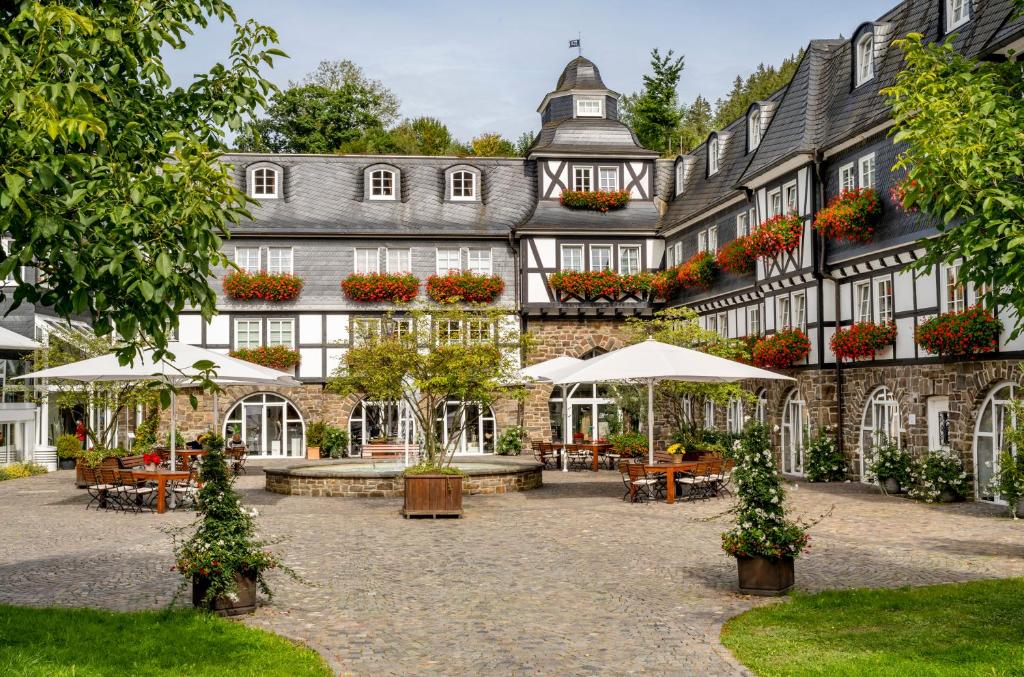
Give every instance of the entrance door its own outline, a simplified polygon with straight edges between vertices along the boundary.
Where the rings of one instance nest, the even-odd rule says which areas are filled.
[[[247,455],[263,455],[267,453],[264,435],[263,404],[256,404],[244,403],[242,407],[243,413],[243,427],[242,436]]]
[[[795,393],[787,399],[783,413],[782,438],[782,452],[783,472],[788,474],[803,475],[802,456],[804,441],[804,402],[796,397]]]

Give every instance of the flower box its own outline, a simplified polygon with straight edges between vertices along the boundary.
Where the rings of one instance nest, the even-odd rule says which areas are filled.
[[[972,306],[960,312],[952,312],[939,315],[926,321],[917,327],[915,337],[918,345],[929,352],[938,355],[971,355],[993,351],[998,347],[999,337],[1003,329],[1003,324],[988,311],[978,306]]]
[[[749,236],[749,247],[753,256],[760,258],[774,258],[783,253],[790,253],[798,247],[802,238],[803,230],[803,219],[795,213],[780,215],[767,219]]]
[[[404,476],[404,501],[402,513],[406,517],[436,517],[440,516],[459,517],[463,514],[462,501],[462,476],[447,474],[418,474]]]
[[[234,300],[245,301],[258,300],[274,302],[292,301],[298,298],[304,285],[302,278],[288,273],[273,274],[264,272],[251,273],[244,270],[237,270],[227,275],[223,281],[223,288],[226,295]]]
[[[726,243],[718,252],[716,259],[719,268],[733,274],[740,275],[745,275],[753,272],[756,259],[755,255],[751,248],[750,236],[743,236]]]
[[[431,275],[426,281],[426,293],[429,298],[438,303],[455,303],[459,302],[476,303],[491,303],[503,292],[505,284],[501,277],[497,275],[483,275],[474,273],[470,271],[451,271],[445,275]]]
[[[675,269],[656,272],[651,276],[650,287],[652,295],[656,298],[666,300],[672,297],[679,287],[678,279]]]
[[[405,274],[389,273],[354,273],[341,282],[341,287],[345,295],[349,300],[362,303],[385,302],[409,302],[415,299],[419,291],[419,279],[410,273]]]
[[[877,351],[889,346],[895,341],[897,330],[894,324],[887,323],[881,324],[870,322],[858,322],[847,328],[837,329],[830,342],[831,349],[838,360],[854,360],[874,357]]]
[[[831,200],[827,206],[817,212],[814,222],[815,227],[821,235],[833,239],[864,243],[870,241],[882,213],[881,201],[873,188],[861,188],[859,189],[845,190]]]
[[[242,574],[236,572],[234,576],[236,587],[236,591],[230,595],[224,595],[216,597],[211,600],[206,599],[210,584],[208,577],[196,574],[192,578],[192,603],[195,608],[207,610],[222,616],[233,616],[252,613],[256,611],[257,576],[254,572]]]
[[[626,207],[630,200],[630,191],[578,191],[564,190],[560,197],[560,205],[572,209],[597,211],[604,213],[610,210]]]
[[[254,348],[244,348],[229,352],[230,356],[266,367],[281,370],[288,370],[300,364],[300,354],[297,350],[281,345],[275,346],[262,346]]]
[[[790,367],[806,358],[810,351],[810,341],[804,332],[799,329],[784,329],[774,334],[760,339],[755,345],[752,352],[753,361],[756,366],[777,369]]]
[[[790,557],[772,558],[757,556],[737,556],[738,576],[738,583],[739,591],[743,593],[764,596],[774,596],[781,595],[793,587],[795,580],[794,559]]]
[[[621,275],[611,270],[601,271],[559,271],[549,275],[549,284],[558,294],[560,302],[574,298],[585,302],[603,299],[614,302],[630,298],[642,300],[654,289],[656,274],[644,272],[630,275]]]
[[[718,266],[715,255],[710,252],[705,251],[695,253],[690,259],[677,268],[677,282],[684,288],[709,288],[714,281],[718,271]]]

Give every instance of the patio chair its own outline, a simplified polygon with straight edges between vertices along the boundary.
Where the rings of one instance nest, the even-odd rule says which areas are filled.
[[[618,465],[619,462],[622,457],[621,454],[615,452],[610,450],[604,454],[607,464],[608,469],[615,469]]]
[[[95,503],[97,510],[106,507],[107,497],[108,490],[112,489],[113,485],[104,483],[98,469],[86,466],[81,469],[83,478],[86,483],[86,488],[90,499],[86,506],[86,510]]]
[[[187,504],[193,509],[197,506],[199,491],[199,487],[196,482],[196,477],[199,471],[197,464],[192,463],[189,468],[189,474],[187,479],[183,481],[174,481],[169,483],[169,488],[170,492],[175,498],[175,510],[182,508]]]
[[[588,470],[592,467],[593,453],[588,450],[573,449],[568,452],[568,466],[570,470]]]
[[[133,473],[129,470],[114,471],[118,480],[113,490],[125,509],[138,513],[147,508],[150,512],[154,511],[154,502],[157,489],[135,478]]]
[[[702,463],[696,465],[692,473],[677,476],[676,481],[680,485],[680,489],[685,490],[686,500],[691,501],[699,498],[703,499],[707,497],[707,490],[711,474],[711,464]]]
[[[730,459],[724,462],[722,466],[721,472],[717,479],[716,492],[716,496],[720,497],[727,493],[731,497],[733,494],[730,487],[732,478],[732,472],[734,468],[734,461]]]
[[[232,473],[236,477],[241,474],[245,474],[246,452],[245,447],[236,447],[225,450],[225,454]]]
[[[643,463],[628,463],[627,468],[631,488],[631,492],[634,502],[641,502],[657,498],[657,489],[658,479],[649,477]]]

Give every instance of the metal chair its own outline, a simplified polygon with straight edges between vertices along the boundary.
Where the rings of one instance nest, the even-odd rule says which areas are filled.
[[[104,483],[98,469],[86,466],[81,471],[83,478],[86,483],[86,488],[90,499],[86,506],[88,510],[94,503],[98,506],[95,509],[106,508],[107,498],[107,492],[114,487],[112,485]]]
[[[676,481],[680,485],[679,489],[685,489],[686,500],[690,501],[707,497],[707,488],[710,481],[711,469],[711,464],[704,463],[695,465],[693,472],[681,476],[677,476]]]
[[[187,479],[183,481],[176,481],[169,483],[170,492],[175,496],[175,509],[183,507],[188,504],[194,509],[197,504],[199,492],[199,487],[196,482],[196,476],[199,470],[196,463],[192,463],[189,467],[189,474]]]
[[[656,499],[658,479],[654,478],[648,477],[643,463],[627,463],[627,471],[629,476],[630,488],[630,494],[634,502],[642,502],[646,500]]]
[[[118,481],[113,490],[125,509],[140,513],[144,508],[154,512],[154,503],[157,492],[157,488],[135,478],[133,473],[129,470],[114,471]]]

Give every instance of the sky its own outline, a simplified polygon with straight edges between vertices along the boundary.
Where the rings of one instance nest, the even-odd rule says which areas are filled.
[[[282,87],[312,71],[321,60],[350,59],[399,96],[402,117],[432,116],[443,120],[459,139],[467,140],[486,132],[498,132],[514,141],[522,132],[539,130],[537,107],[576,52],[567,42],[580,34],[584,55],[596,63],[608,88],[627,95],[641,88],[653,47],[686,57],[679,88],[680,101],[687,103],[699,93],[712,102],[727,93],[736,74],[748,74],[760,63],[776,65],[815,38],[849,37],[862,22],[874,20],[896,4],[896,0],[865,0],[855,3],[838,0],[652,0],[605,1],[522,0],[514,2],[428,0],[375,2],[340,0],[233,0],[239,19],[253,18],[277,30],[281,47],[291,58],[279,60],[266,76]],[[194,34],[187,49],[166,55],[168,68],[176,84],[187,83],[193,75],[226,58],[232,28],[217,24]]]

